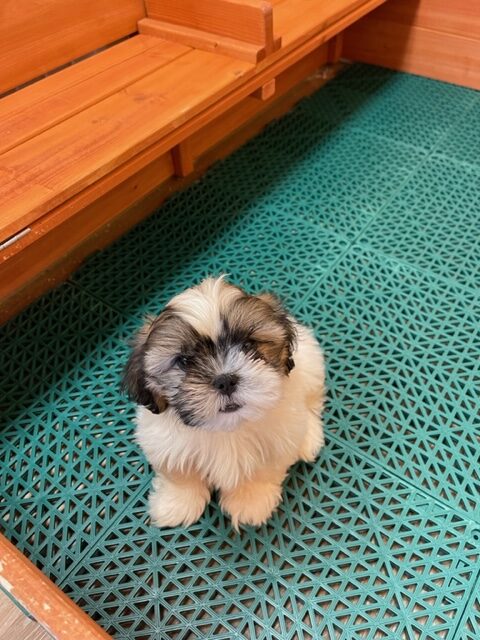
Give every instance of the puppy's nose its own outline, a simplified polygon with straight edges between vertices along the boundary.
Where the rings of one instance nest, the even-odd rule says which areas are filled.
[[[218,391],[224,395],[230,396],[235,390],[237,386],[239,379],[237,375],[229,373],[231,374],[222,374],[216,377],[213,381],[213,385]]]

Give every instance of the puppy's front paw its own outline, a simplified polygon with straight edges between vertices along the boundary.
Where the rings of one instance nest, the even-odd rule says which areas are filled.
[[[299,452],[299,458],[306,462],[313,462],[317,457],[320,451],[323,447],[325,443],[323,429],[321,420],[317,414],[313,412],[310,412],[308,419],[305,438]]]
[[[239,525],[243,524],[248,525],[259,526],[268,520],[281,500],[281,485],[273,483],[253,482],[249,482],[230,491],[222,492],[220,503],[221,508],[230,515],[234,528],[238,530]]]
[[[210,498],[210,494],[206,486],[201,483],[178,484],[158,475],[153,482],[153,489],[149,497],[149,508],[152,524],[161,527],[189,526],[198,520],[202,514]]]

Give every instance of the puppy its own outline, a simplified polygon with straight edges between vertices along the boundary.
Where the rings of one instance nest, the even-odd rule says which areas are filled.
[[[136,438],[155,472],[149,503],[152,522],[161,527],[188,526],[200,517],[210,499],[210,490],[219,489],[221,508],[229,514],[235,529],[241,524],[258,526],[267,520],[281,500],[282,484],[289,467],[298,460],[313,461],[324,443],[320,416],[324,394],[324,364],[322,351],[310,330],[296,322],[272,294],[250,295],[220,277],[207,279],[173,298],[161,314],[147,322],[137,335],[124,375],[124,387],[138,404]]]

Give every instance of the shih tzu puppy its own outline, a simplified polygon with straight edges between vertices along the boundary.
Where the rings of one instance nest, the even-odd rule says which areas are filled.
[[[321,416],[324,391],[324,364],[322,352],[312,332],[287,314],[276,297],[270,294],[250,295],[221,278],[210,278],[174,297],[158,317],[151,319],[137,334],[124,376],[124,387],[138,404],[136,437],[155,473],[149,505],[153,523],[161,527],[189,525],[201,516],[214,489],[219,491],[221,508],[230,515],[233,525],[260,525],[268,519],[281,500],[282,483],[290,466],[298,460],[313,461],[324,443]]]

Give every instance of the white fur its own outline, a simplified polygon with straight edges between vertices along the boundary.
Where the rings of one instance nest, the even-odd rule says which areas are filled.
[[[199,518],[209,498],[209,489],[219,489],[222,508],[231,515],[234,526],[241,524],[259,525],[269,517],[281,500],[281,484],[289,467],[300,459],[309,461],[314,459],[323,445],[323,433],[320,415],[323,406],[324,388],[324,364],[322,351],[310,330],[297,324],[298,335],[297,347],[293,355],[295,367],[288,376],[279,381],[274,394],[264,403],[265,409],[261,412],[262,389],[252,387],[249,393],[258,395],[257,409],[252,416],[246,415],[239,421],[235,414],[220,416],[224,422],[223,431],[196,429],[183,424],[171,408],[160,414],[155,414],[140,406],[137,413],[137,440],[157,475],[150,499],[150,508],[153,522],[159,526],[172,526],[191,523]],[[203,307],[185,302],[182,314],[190,308],[189,320],[202,317],[202,324],[208,315]]]
[[[223,310],[228,304],[230,300],[237,298],[242,295],[241,291],[233,287],[224,287],[224,276],[216,278],[207,278],[198,285],[187,290],[179,294],[172,299],[170,304],[181,313],[182,317],[194,327],[199,333],[210,335],[212,338],[218,335],[221,329],[220,315]]]

